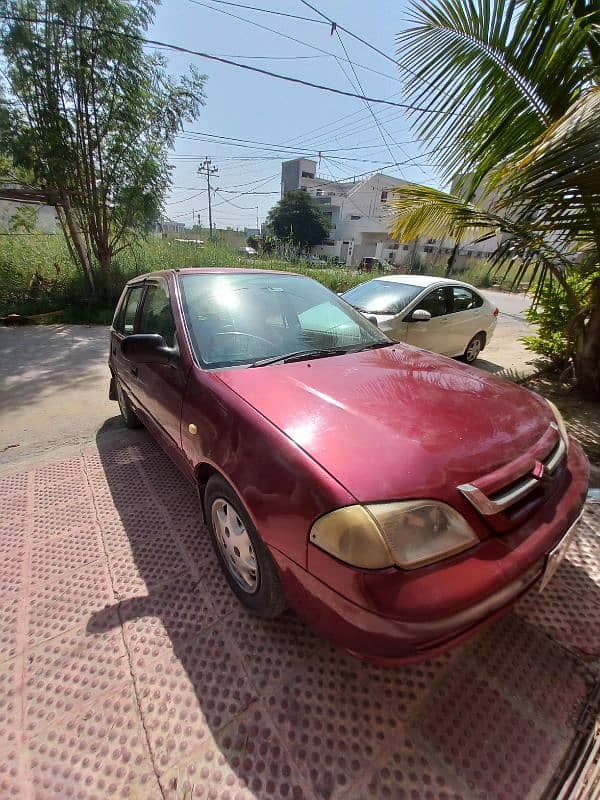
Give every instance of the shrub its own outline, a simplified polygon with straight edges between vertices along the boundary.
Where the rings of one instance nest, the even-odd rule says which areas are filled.
[[[556,281],[552,281],[542,289],[537,307],[532,307],[526,311],[526,318],[531,323],[537,325],[537,335],[521,337],[527,349],[546,358],[557,368],[561,369],[566,366],[572,350],[572,346],[567,337],[569,323],[572,319],[576,310],[570,302],[565,291]],[[591,281],[591,277],[571,276],[567,280],[577,298],[583,303]]]

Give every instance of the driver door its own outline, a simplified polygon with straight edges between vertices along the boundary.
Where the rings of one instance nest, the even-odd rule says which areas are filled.
[[[447,287],[440,287],[429,292],[424,298],[419,301],[414,310],[421,309],[428,311],[431,315],[431,319],[426,321],[416,321],[411,319],[412,312],[406,319],[407,325],[406,342],[412,345],[446,355],[450,354],[451,346],[448,341],[447,332],[448,319],[452,309],[452,289]]]
[[[137,369],[137,395],[143,410],[144,422],[155,429],[167,447],[179,453],[181,446],[180,420],[183,397],[187,380],[187,372],[181,361],[170,364],[138,364]],[[166,280],[161,278],[148,281],[138,319],[138,333],[161,334],[169,347],[178,347],[177,332]]]

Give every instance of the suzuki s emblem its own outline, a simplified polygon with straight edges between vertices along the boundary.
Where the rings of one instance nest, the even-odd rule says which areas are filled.
[[[533,468],[532,473],[533,477],[540,481],[544,477],[545,467],[543,463],[539,461],[536,461]]]

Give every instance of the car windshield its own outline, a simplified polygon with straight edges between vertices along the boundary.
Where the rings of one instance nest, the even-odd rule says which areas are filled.
[[[398,314],[414,299],[423,291],[423,287],[393,281],[379,280],[372,280],[354,287],[342,295],[343,299],[360,310],[374,314]]]
[[[261,366],[287,357],[291,360],[307,357],[331,355],[391,344],[389,339],[325,287],[312,279],[297,275],[256,273],[196,273],[179,275],[184,314],[196,356],[205,367],[214,368],[247,365]]]

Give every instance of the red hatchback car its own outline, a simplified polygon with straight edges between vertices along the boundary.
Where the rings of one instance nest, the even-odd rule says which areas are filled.
[[[118,304],[111,334],[111,398],[117,399],[126,425],[144,424],[198,489],[204,516],[222,567],[232,589],[245,607],[262,616],[276,616],[289,604],[316,628],[355,655],[382,663],[399,663],[426,657],[454,645],[502,613],[541,578],[542,587],[552,575],[573,534],[587,491],[588,464],[579,446],[569,439],[559,413],[549,402],[524,389],[438,355],[393,342],[344,301],[318,283],[300,275],[257,270],[188,269],[149,274],[129,281]]]

